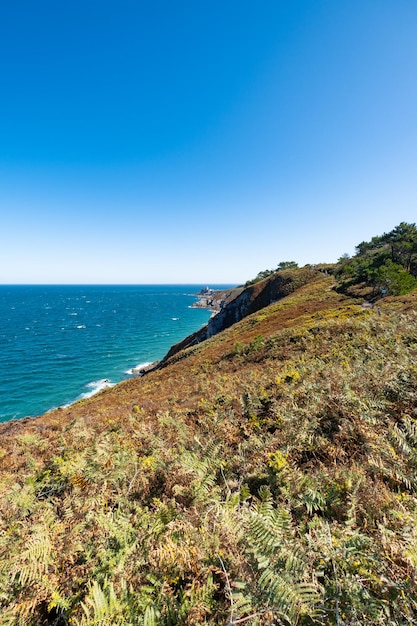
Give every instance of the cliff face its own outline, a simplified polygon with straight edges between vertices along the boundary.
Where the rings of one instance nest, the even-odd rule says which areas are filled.
[[[217,334],[243,319],[247,316],[260,310],[272,303],[286,297],[297,289],[317,278],[318,272],[309,268],[300,270],[290,270],[278,272],[259,282],[249,286],[243,290],[231,290],[229,297],[225,297],[225,304],[221,310],[212,317],[206,326],[186,338],[182,341],[172,346],[168,353],[161,362],[161,366],[179,351],[197,344]]]
[[[239,295],[227,305],[215,316],[208,322],[206,336],[208,338],[238,322],[247,316],[290,294],[298,288],[316,278],[318,272],[308,269],[295,272],[290,270],[285,272],[278,272],[262,281],[248,287]]]

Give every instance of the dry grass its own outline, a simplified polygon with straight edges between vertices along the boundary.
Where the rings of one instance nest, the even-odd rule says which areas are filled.
[[[163,368],[125,382],[94,397],[36,419],[9,423],[1,426],[0,604],[3,610],[2,624],[164,624],[225,624],[248,618],[247,624],[413,624],[417,608],[415,577],[417,562],[416,506],[417,468],[417,336],[416,293],[381,302],[381,314],[333,291],[331,277],[321,276],[205,342],[174,355]]]

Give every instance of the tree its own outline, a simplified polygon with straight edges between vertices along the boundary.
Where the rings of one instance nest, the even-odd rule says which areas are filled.
[[[292,261],[283,261],[279,263],[277,267],[277,271],[289,269],[296,269],[298,268],[298,264],[296,262]]]
[[[274,270],[264,270],[259,272],[255,278],[247,281],[246,282],[244,286],[247,287],[260,281],[268,277],[273,274],[274,274]]]
[[[372,281],[374,288],[378,291],[384,290],[389,295],[399,295],[407,293],[417,287],[417,279],[412,276],[409,272],[405,270],[403,266],[388,259],[387,262],[375,271]]]
[[[401,265],[408,271],[414,270],[413,275],[417,267],[417,229],[415,224],[410,224],[402,222],[390,232],[383,236],[385,241],[390,247],[392,263],[397,263]]]
[[[410,224],[402,222],[389,232],[382,235],[373,237],[370,241],[363,241],[356,248],[356,255],[350,259],[343,257],[338,261],[338,268],[336,273],[342,281],[341,288],[343,290],[353,285],[363,283],[373,287],[374,294],[383,289],[387,294],[396,295],[407,293],[417,287],[417,229],[415,224]]]

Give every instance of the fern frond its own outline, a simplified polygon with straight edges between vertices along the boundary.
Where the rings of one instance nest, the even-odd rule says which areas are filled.
[[[28,542],[27,547],[18,558],[12,569],[11,574],[11,579],[18,579],[19,584],[23,586],[38,581],[47,573],[49,565],[53,562],[52,556],[53,548],[49,531],[44,525],[35,527],[33,533]]]
[[[158,624],[157,619],[158,615],[155,609],[151,606],[147,606],[145,610],[143,621],[143,626],[157,626]]]
[[[288,620],[291,624],[295,622],[296,618],[301,615],[312,614],[312,608],[319,600],[319,596],[316,585],[303,582],[288,581],[288,577],[283,576],[269,568],[264,570],[259,579],[259,586],[267,594],[271,608],[282,618]]]
[[[412,446],[417,448],[417,421],[413,419],[407,415],[404,415],[403,418],[402,423],[408,438],[412,445]]]
[[[393,459],[388,460],[391,462],[385,462],[380,456],[370,455],[368,461],[373,470],[385,477],[390,481],[397,484],[405,486],[408,490],[412,490],[417,481],[415,478],[411,479],[409,475],[405,474],[398,462]]]
[[[284,537],[289,533],[290,527],[290,518],[288,512],[284,509],[274,509],[272,506],[272,499],[255,504],[249,519],[250,537],[255,557],[258,562],[258,568],[266,567],[269,559],[275,555],[282,542]]]
[[[306,507],[308,514],[311,515],[315,512],[324,510],[326,506],[326,500],[324,496],[317,490],[311,487],[307,487],[299,503]]]
[[[199,454],[189,451],[184,452],[181,457],[181,465],[184,470],[195,477],[190,483],[190,487],[196,500],[206,499],[215,487],[217,480],[217,473],[222,464],[219,445],[213,443],[208,446],[203,457]]]
[[[81,621],[77,622],[78,626],[128,626],[129,622],[125,618],[126,601],[122,598],[118,598],[112,582],[105,581],[102,588],[96,581],[90,585],[89,592],[85,599],[85,602],[81,602],[84,615]]]
[[[292,524],[290,514],[284,508],[274,508],[271,496],[267,497],[264,492],[264,500],[256,503],[249,512],[248,529],[246,540],[258,571],[255,586],[251,589],[255,608],[264,611],[272,611],[276,617],[295,625],[301,615],[313,617],[317,612],[316,608],[320,599],[320,587],[314,579],[310,582],[306,580],[307,560],[300,545],[293,539]]]
[[[396,423],[389,433],[391,440],[396,447],[400,452],[402,454],[406,457],[412,456],[413,452],[407,439],[407,434],[399,428]]]

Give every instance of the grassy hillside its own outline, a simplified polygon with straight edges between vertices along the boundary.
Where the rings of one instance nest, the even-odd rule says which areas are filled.
[[[309,281],[299,279],[303,270],[286,274],[300,287],[207,340],[172,354],[161,368],[105,391],[97,396],[35,419],[1,425],[0,521],[0,624],[21,625],[182,625],[283,624],[388,625],[417,623],[416,569],[417,565],[417,332],[416,293],[380,300],[380,312],[332,289],[333,277],[313,272]]]

